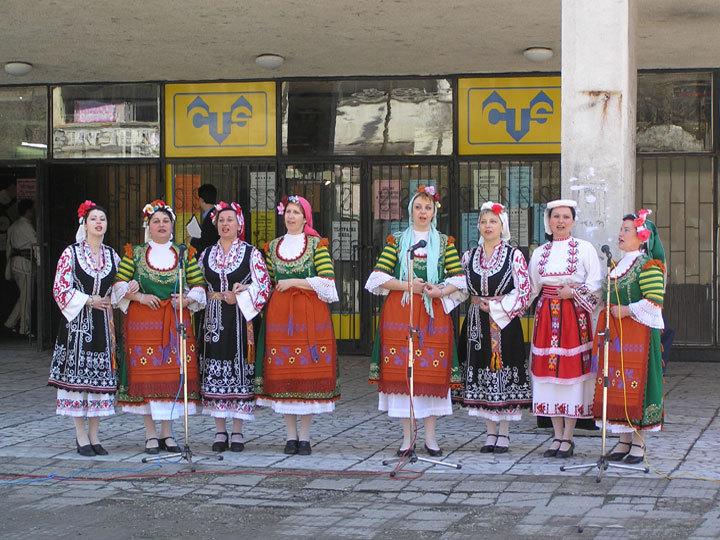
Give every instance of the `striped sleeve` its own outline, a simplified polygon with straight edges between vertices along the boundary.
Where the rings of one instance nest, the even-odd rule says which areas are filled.
[[[125,254],[118,266],[117,272],[115,276],[115,282],[129,282],[134,278],[135,270],[135,266],[132,247],[129,244],[125,246]]]
[[[187,261],[186,276],[186,283],[190,288],[198,286],[205,287],[206,283],[202,273],[196,260],[192,255]]]
[[[328,248],[328,241],[324,237],[319,243],[314,252],[314,262],[315,270],[318,276],[334,279],[334,271],[331,257]]]
[[[272,260],[270,256],[270,243],[266,242],[263,247],[263,255],[265,260],[268,273],[269,276],[272,284],[275,282],[274,267]]]
[[[445,252],[444,264],[446,275],[452,277],[465,274],[455,245],[455,239],[452,237],[448,237],[448,243]]]
[[[395,275],[395,269],[397,262],[397,248],[394,236],[390,235],[387,239],[386,244],[382,251],[374,268],[374,271],[381,272],[393,276]]]
[[[645,265],[640,273],[639,280],[640,289],[643,297],[659,307],[663,307],[664,293],[664,270],[660,262],[652,260]]]

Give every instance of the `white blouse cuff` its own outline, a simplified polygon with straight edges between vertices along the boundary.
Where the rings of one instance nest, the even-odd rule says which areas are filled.
[[[339,299],[334,279],[317,276],[315,277],[309,277],[305,278],[314,291],[323,302],[330,303],[339,301]]]
[[[504,308],[501,300],[491,300],[489,303],[489,315],[498,326],[501,329],[503,329],[510,323],[511,319],[508,315]]]
[[[205,290],[201,287],[193,287],[187,294],[187,298],[189,299],[188,308],[191,313],[194,313],[201,310],[205,308],[206,304],[206,295]]]
[[[125,297],[128,287],[128,282],[119,281],[112,285],[111,301],[114,305],[124,313],[126,313],[130,303],[129,299]]]
[[[84,308],[90,296],[77,290],[74,293],[72,298],[62,311],[62,313],[68,321],[73,321]]]
[[[664,321],[662,315],[662,308],[645,299],[639,301],[628,305],[633,319],[640,323],[652,328],[661,330],[664,329]]]
[[[383,272],[373,271],[368,278],[365,285],[365,289],[371,293],[377,295],[384,296],[388,295],[390,291],[381,286],[395,277]]]
[[[469,294],[467,291],[467,280],[465,274],[458,276],[449,277],[444,281],[444,285],[454,285],[458,290],[448,295],[440,298],[445,312],[449,314],[449,313],[468,298]]]
[[[249,290],[245,290],[236,295],[237,305],[246,321],[251,320],[260,312],[256,310],[251,296]]]

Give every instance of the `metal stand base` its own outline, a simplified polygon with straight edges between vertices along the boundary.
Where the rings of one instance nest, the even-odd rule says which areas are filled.
[[[402,470],[406,465],[418,462],[429,463],[435,465],[439,465],[459,470],[463,466],[459,464],[421,457],[418,457],[415,450],[409,450],[404,456],[383,461],[382,465],[388,465],[399,461],[401,464],[398,468],[390,473],[390,477],[395,477],[398,471]]]
[[[590,469],[594,467],[598,467],[598,473],[596,478],[596,482],[600,483],[603,473],[610,468],[614,468],[640,472],[649,473],[649,468],[646,466],[634,466],[608,461],[606,456],[602,455],[598,460],[597,463],[591,463],[567,466],[561,466],[559,470],[564,471],[586,468]]]
[[[170,454],[156,455],[142,458],[142,463],[150,463],[162,460],[181,458],[187,461],[190,468],[191,472],[195,472],[196,468],[195,464],[192,460],[194,454],[190,448],[189,444],[185,444],[181,452],[169,453]],[[223,458],[222,454],[196,454],[201,457],[212,458],[222,462]]]

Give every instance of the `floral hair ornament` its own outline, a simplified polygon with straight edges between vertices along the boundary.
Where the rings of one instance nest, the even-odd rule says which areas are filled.
[[[281,200],[277,207],[278,216],[279,215],[283,216],[288,204],[291,203],[297,204],[302,206],[300,200],[299,196],[284,196]]]
[[[289,196],[284,196],[279,204],[278,203],[277,210],[279,215],[284,215],[285,211],[287,208],[288,204],[292,203],[298,205],[302,210],[305,220],[303,231],[306,235],[308,235],[320,237],[320,235],[313,227],[312,208],[309,202],[303,197],[296,195]]]
[[[220,213],[225,210],[231,210],[235,212],[236,218],[239,226],[238,231],[238,237],[244,241],[244,217],[240,205],[235,202],[227,203],[223,201],[219,201],[214,207],[210,214],[212,223],[217,227],[217,220]]]
[[[176,216],[172,208],[163,201],[159,199],[157,199],[145,205],[142,210],[143,222],[143,226],[145,230],[145,243],[150,242],[149,222],[153,214],[160,210],[167,212],[170,216],[173,223],[176,221]]]
[[[501,220],[502,228],[501,239],[507,242],[511,237],[509,226],[509,219],[505,207],[501,204],[490,201],[486,201],[480,208],[480,216],[483,212],[492,211]],[[481,233],[478,239],[478,245],[482,245],[484,241]],[[478,220],[478,231],[480,231],[479,218]]]
[[[651,214],[651,211],[646,209],[642,209],[638,211],[637,216],[634,220],[634,225],[635,225],[638,237],[642,242],[647,242],[651,236],[651,232],[648,228],[646,222],[647,216]]]
[[[419,193],[428,195],[433,198],[435,202],[439,205],[440,200],[440,196],[436,191],[435,187],[431,185],[427,186],[423,185],[420,185],[417,192]]]
[[[87,230],[85,224],[86,219],[88,214],[93,208],[97,207],[97,204],[89,200],[85,200],[78,208],[77,212],[79,225],[75,237],[77,242],[79,243],[83,241],[87,238]]]
[[[90,210],[96,207],[97,205],[96,203],[90,200],[85,200],[78,208],[77,212],[78,218],[79,223],[82,223],[85,219]]]

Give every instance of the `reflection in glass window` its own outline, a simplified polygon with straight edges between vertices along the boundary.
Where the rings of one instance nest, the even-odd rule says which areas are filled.
[[[642,152],[693,152],[710,151],[712,147],[711,128],[712,94],[711,73],[691,72],[689,73],[646,73],[638,75],[637,106],[637,151]]]
[[[159,157],[159,86],[151,84],[123,84],[119,85],[67,86],[53,88],[53,158],[69,158],[92,157],[96,158],[129,157],[147,158]]]
[[[452,93],[450,81],[446,79],[417,79],[413,80],[384,80],[289,82],[283,84],[283,153],[293,155],[335,154],[350,155],[447,155],[452,153]]]
[[[47,87],[13,87],[11,88],[0,88],[0,149],[0,159],[44,159],[47,154]]]

